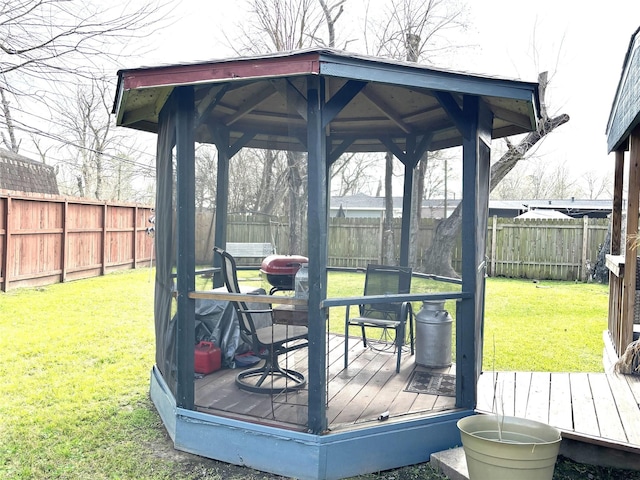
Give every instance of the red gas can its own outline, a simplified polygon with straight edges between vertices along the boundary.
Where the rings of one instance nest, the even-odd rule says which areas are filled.
[[[194,369],[196,373],[203,374],[208,374],[221,368],[221,350],[211,342],[205,341],[200,341],[195,347]]]

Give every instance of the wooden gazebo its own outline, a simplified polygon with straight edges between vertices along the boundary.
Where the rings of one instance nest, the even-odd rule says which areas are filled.
[[[155,314],[156,332],[156,363],[151,374],[151,395],[176,448],[208,457],[300,479],[333,479],[427,461],[431,453],[460,443],[456,420],[474,413],[477,380],[481,372],[485,276],[485,250],[489,188],[491,139],[532,131],[538,126],[538,84],[427,68],[420,65],[356,56],[336,51],[310,50],[191,64],[120,70],[114,108],[118,125],[158,133],[156,245],[157,257]],[[329,399],[327,393],[336,379],[344,382],[344,376],[329,374],[333,338],[327,330],[328,309],[360,304],[363,298],[327,298],[327,272],[328,168],[345,152],[392,152],[404,165],[404,196],[399,265],[408,265],[410,210],[414,166],[425,151],[462,146],[463,204],[461,291],[446,293],[415,293],[392,296],[393,301],[437,299],[456,299],[456,353],[452,370],[456,377],[455,398],[445,405],[403,412],[346,426],[329,424],[328,413],[342,397]],[[194,380],[194,315],[196,299],[229,299],[223,293],[195,291],[194,226],[194,143],[213,143],[218,150],[215,244],[225,247],[226,231],[229,162],[242,147],[297,151],[306,154],[308,178],[307,246],[309,284],[308,313],[309,344],[304,366],[309,386],[288,409],[297,412],[297,423],[282,424],[272,417],[233,412],[230,403],[216,410],[200,407],[197,400],[202,383]],[[414,370],[414,358],[405,354],[400,374],[389,372],[387,386]],[[207,382],[212,395],[223,395],[223,374]],[[275,299],[252,295],[251,301],[275,303]],[[177,304],[174,322],[170,317],[172,300]]]
[[[608,329],[604,338],[605,344],[612,353],[605,357],[605,364],[610,364],[623,354],[627,347],[634,340],[634,325],[636,332],[640,332],[640,302],[638,294],[640,290],[640,283],[637,279],[638,271],[638,220],[640,209],[640,28],[632,36],[624,62],[622,72],[610,114],[607,129],[607,144],[609,153],[615,152],[614,191],[611,225],[611,244],[610,253],[607,257],[607,265],[610,271],[610,287]],[[625,170],[627,170],[627,204],[623,206],[623,197]],[[628,160],[625,168],[625,156]]]

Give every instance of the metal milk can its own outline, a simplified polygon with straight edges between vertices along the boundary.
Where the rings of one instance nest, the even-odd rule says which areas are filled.
[[[433,300],[429,301],[424,301],[421,309],[416,315],[416,336],[415,340],[416,358],[416,363],[422,366],[434,368],[441,368],[450,366],[452,363],[452,326],[453,320],[449,313],[444,309],[444,300]]]

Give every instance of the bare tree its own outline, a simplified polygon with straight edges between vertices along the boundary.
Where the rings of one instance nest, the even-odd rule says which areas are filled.
[[[433,64],[438,63],[442,64],[458,50],[465,47],[451,40],[456,34],[466,29],[468,25],[467,9],[463,1],[456,0],[393,0],[380,18],[374,17],[370,18],[368,27],[373,31],[374,39],[367,48],[373,55]]]
[[[424,178],[424,186],[422,190],[422,199],[444,198],[445,192],[445,186],[447,182],[456,178],[456,173],[455,173],[447,153],[442,151],[437,151],[429,153],[429,161],[424,162],[424,170],[420,176]]]
[[[255,206],[256,210],[268,215],[276,215],[285,213],[282,209],[282,199],[279,193],[285,190],[287,175],[286,162],[283,158],[283,152],[268,150],[259,150],[254,153],[263,160],[261,162],[262,168]]]
[[[36,148],[40,154],[51,150],[51,146],[43,146],[43,137],[48,137],[45,143],[54,138],[47,118],[37,122],[18,121],[19,114],[14,122],[9,103],[11,97],[19,100],[22,108],[31,112],[40,109],[45,111],[78,84],[100,76],[104,66],[123,56],[123,48],[128,41],[148,35],[163,17],[166,5],[154,0],[139,2],[100,2],[96,0],[0,0],[0,89],[6,134],[2,133],[3,143],[16,152],[20,145],[19,132],[28,132],[37,143]],[[52,118],[51,123],[58,123],[60,119]]]
[[[539,75],[539,83],[541,110],[541,119],[536,130],[525,135],[523,139],[516,144],[511,143],[507,138],[507,151],[491,168],[489,190],[493,191],[499,183],[519,162],[525,158],[527,153],[547,135],[563,124],[569,121],[569,116],[565,114],[560,114],[554,117],[548,117],[545,102],[545,93],[547,85],[547,74],[544,72]],[[461,226],[462,216],[462,203],[460,203],[449,217],[440,222],[437,227],[431,244],[425,253],[425,264],[428,272],[446,276],[454,277],[458,276],[451,264],[451,253]]]
[[[127,146],[128,139],[114,133],[112,119],[109,114],[110,110],[110,91],[108,83],[94,80],[87,85],[80,85],[77,89],[75,96],[63,99],[53,108],[60,118],[62,129],[62,137],[66,142],[59,152],[67,159],[60,168],[65,171],[61,174],[62,179],[72,177],[73,183],[62,184],[62,189],[79,196],[107,200],[129,200],[134,189],[132,183],[147,175],[154,173],[151,166],[129,158],[131,146]]]
[[[604,195],[610,198],[612,197],[611,190],[611,179],[609,175],[599,175],[593,171],[587,171],[582,177],[583,184],[586,186],[583,189],[589,199],[597,199]]]
[[[196,208],[202,210],[213,210],[215,204],[216,186],[214,179],[217,165],[217,153],[215,149],[209,145],[205,144],[196,146],[195,155],[195,196]]]
[[[540,161],[529,164],[529,172],[524,177],[527,182],[527,184],[520,195],[521,197],[524,192],[525,198],[536,199],[540,199],[549,198],[551,195],[553,174],[549,170],[549,166]]]
[[[0,86],[0,98],[2,106],[2,113],[4,117],[7,131],[7,136],[3,131],[1,134],[3,144],[11,151],[14,153],[18,153],[20,144],[16,139],[15,129],[11,114],[10,106],[5,91],[5,89]]]
[[[577,180],[571,176],[570,172],[565,163],[556,166],[551,175],[549,198],[557,198],[561,199],[564,198],[575,197],[580,188],[577,185]]]
[[[347,0],[340,0],[332,4],[328,4],[325,0],[318,0],[320,4],[326,23],[328,31],[328,41],[327,45],[332,48],[336,46],[336,34],[335,27],[337,21],[344,11],[344,5]],[[320,45],[323,41],[316,39]]]
[[[368,186],[378,182],[378,177],[373,175],[372,172],[378,162],[378,158],[370,154],[354,153],[342,155],[332,166],[330,171],[332,194],[338,196],[344,196],[353,194],[368,190]]]
[[[67,72],[93,79],[97,57],[102,58],[110,53],[106,46],[111,42],[121,42],[146,35],[158,19],[157,12],[164,7],[156,2],[133,3],[118,3],[77,0],[1,0],[0,6],[0,82],[12,93],[29,93],[28,87],[33,83],[19,84],[17,75],[30,79],[53,79]]]
[[[395,257],[395,238],[393,220],[393,197],[392,193],[393,165],[393,155],[388,151],[385,156],[385,172],[384,183],[385,199],[384,203],[385,207],[385,213],[383,229],[383,250],[382,252],[383,262],[388,265],[394,265],[397,263]]]
[[[373,54],[413,62],[435,63],[436,58],[444,54],[450,55],[452,51],[460,47],[451,41],[451,35],[467,27],[466,9],[463,3],[453,0],[394,0],[385,11],[384,20],[370,19],[375,38],[374,44],[370,46]],[[422,210],[421,206],[424,193],[428,154],[424,153],[414,171],[414,181],[412,197],[409,263],[413,265],[417,264],[417,240]],[[386,218],[383,258],[391,262],[395,248],[392,225],[392,218]],[[389,206],[392,202],[391,180],[385,181],[385,195],[386,215],[390,214]],[[393,175],[392,167],[393,157],[387,153],[386,175]]]
[[[526,176],[519,169],[524,165],[519,165],[500,182],[493,191],[492,198],[504,200],[512,200],[526,198],[530,197],[529,191],[529,187]]]
[[[335,24],[342,13],[345,0],[339,0],[331,2],[314,0],[248,0],[250,15],[239,27],[241,34],[236,40],[230,40],[231,47],[239,54],[257,54],[278,51],[299,49],[316,45],[334,46],[336,37]],[[291,151],[285,153],[286,167],[286,210],[289,216],[289,253],[303,253],[301,242],[302,236],[302,227],[305,222],[307,173],[305,157],[302,153]],[[264,164],[262,189],[256,192],[256,206],[274,208],[274,202],[278,196],[275,189],[270,192],[264,189],[271,187],[280,188],[280,184],[267,181],[268,178],[278,178],[277,172],[266,168],[276,168],[277,153],[272,153],[264,157]],[[324,40],[321,31],[327,25],[328,40]]]
[[[280,51],[300,49],[318,44],[320,36],[319,32],[324,20],[324,15],[317,0],[248,0],[249,12],[249,17],[244,19],[242,23],[237,26],[240,33],[239,37],[232,40],[227,36],[231,48],[239,54],[257,54]]]

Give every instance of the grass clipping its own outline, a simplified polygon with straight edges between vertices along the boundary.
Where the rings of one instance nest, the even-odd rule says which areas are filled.
[[[630,343],[624,353],[614,365],[614,369],[615,373],[640,375],[640,339]]]

